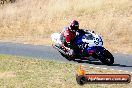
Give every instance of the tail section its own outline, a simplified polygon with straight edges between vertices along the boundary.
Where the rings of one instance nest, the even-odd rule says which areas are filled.
[[[61,40],[60,39],[60,34],[58,33],[53,33],[51,36],[52,41],[57,44],[62,44]]]

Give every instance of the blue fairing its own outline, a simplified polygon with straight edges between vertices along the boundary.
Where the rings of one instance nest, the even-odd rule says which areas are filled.
[[[94,46],[90,47],[86,47],[84,50],[85,54],[86,52],[90,52],[91,50],[95,52],[102,52],[106,49],[104,47],[100,46]],[[84,35],[80,35],[78,36],[77,36],[75,40],[75,44],[78,45],[78,46],[83,44],[84,42],[81,40],[86,38],[86,36]]]
[[[91,34],[89,33],[85,33],[88,35],[82,34],[80,34],[76,37],[75,42],[76,45],[79,45],[83,43],[82,39],[84,39],[93,40],[94,38],[95,37]]]
[[[90,52],[91,50],[95,52],[102,52],[106,49],[104,47],[100,46],[91,46],[93,47],[88,47],[84,49],[84,52]]]
[[[82,39],[86,36],[82,35],[80,35],[76,37],[75,42],[76,45],[81,45],[83,43]]]
[[[105,49],[104,47],[100,46],[94,46],[90,47],[86,47],[82,50],[86,53],[91,52],[91,51],[97,53],[98,52],[102,53]],[[80,33],[80,35],[76,37],[75,42],[76,46],[77,44],[78,46],[83,44],[84,42],[83,43],[82,39],[86,39],[84,38],[91,40],[93,40],[94,37],[93,36],[89,34],[89,36],[81,35]]]

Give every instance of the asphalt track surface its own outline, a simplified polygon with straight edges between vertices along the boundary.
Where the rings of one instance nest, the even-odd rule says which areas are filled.
[[[78,63],[75,61],[69,61],[65,59],[65,58],[60,55],[60,53],[51,46],[36,45],[24,44],[15,43],[5,42],[7,43],[3,42],[0,42],[0,54],[5,54],[19,56],[25,56],[41,59],[53,60],[58,61],[69,63]],[[113,53],[115,59],[115,63],[111,66],[108,66],[104,65],[99,61],[87,63],[82,63],[82,64],[96,67],[105,68],[117,70],[120,70],[132,72],[132,55],[127,54]]]

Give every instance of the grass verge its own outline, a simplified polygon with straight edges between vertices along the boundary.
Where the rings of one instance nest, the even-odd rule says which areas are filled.
[[[84,88],[106,88],[106,87],[110,88],[114,88],[118,87],[123,88],[130,88],[132,85],[132,83],[128,84],[87,84],[83,86],[78,85],[76,82],[75,78],[76,70],[79,66],[78,64],[72,64],[60,62],[54,61],[50,61],[38,59],[34,59],[25,57],[9,56],[5,55],[0,55],[0,88],[81,88],[79,87]],[[107,70],[96,69],[94,68],[89,68],[87,65],[88,73],[123,73],[123,72]]]

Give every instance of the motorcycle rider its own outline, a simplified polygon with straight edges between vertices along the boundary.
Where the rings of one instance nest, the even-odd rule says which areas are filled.
[[[70,23],[69,27],[64,27],[63,31],[61,33],[61,40],[64,46],[70,48],[70,51],[67,53],[71,56],[77,55],[78,52],[79,54],[78,50],[79,52],[79,47],[78,46],[74,44],[74,40],[77,35],[77,33],[84,33],[84,31],[80,29],[79,28],[79,22],[76,20],[72,20]]]

